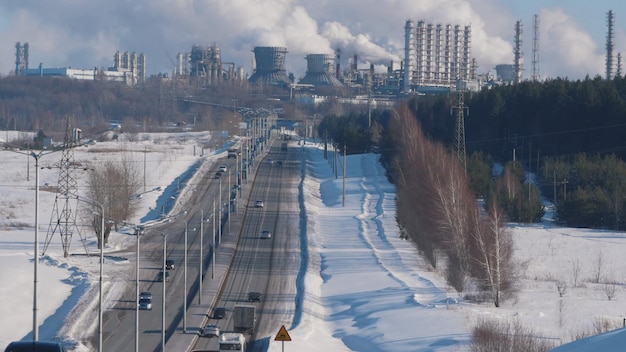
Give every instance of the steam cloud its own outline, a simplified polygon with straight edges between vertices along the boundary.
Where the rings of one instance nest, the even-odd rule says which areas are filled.
[[[488,71],[498,63],[513,63],[512,44],[514,18],[495,1],[461,0],[241,0],[134,0],[106,0],[85,1],[65,0],[48,1],[30,0],[9,0],[0,2],[0,42],[5,54],[0,57],[0,72],[8,73],[15,68],[13,50],[16,42],[28,42],[30,46],[30,67],[35,67],[41,62],[44,67],[75,67],[79,68],[108,67],[113,64],[113,54],[118,50],[147,54],[148,74],[172,72],[176,53],[189,51],[193,45],[219,45],[223,60],[242,66],[250,73],[253,60],[252,50],[256,46],[285,46],[288,50],[286,69],[300,78],[305,74],[306,66],[305,55],[315,53],[333,53],[337,48],[342,50],[342,65],[356,53],[362,63],[387,65],[393,60],[397,65],[404,58],[404,24],[407,19],[422,20],[432,23],[472,25],[472,56],[478,60],[478,73]],[[542,15],[542,73],[551,76],[582,75],[580,69],[593,75],[602,73],[602,55],[590,36],[563,12],[556,9],[543,9]]]

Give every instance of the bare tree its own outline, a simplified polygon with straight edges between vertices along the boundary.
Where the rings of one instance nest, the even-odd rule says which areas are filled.
[[[482,213],[463,169],[456,158],[441,144],[430,141],[423,133],[420,125],[405,105],[397,109],[392,120],[391,128],[397,153],[394,178],[398,187],[398,215],[409,236],[434,267],[437,262],[436,253],[444,253],[446,257],[446,281],[459,292],[463,291],[466,279],[470,275],[485,279],[488,287],[498,305],[500,301],[500,290],[509,279],[503,281],[499,274],[510,271],[508,261],[505,268],[500,266],[501,261],[510,257],[510,245],[505,239],[504,228],[500,223],[498,230],[491,229],[483,224]],[[489,234],[495,230],[497,242],[493,243],[494,236]],[[482,240],[482,244],[476,244],[477,239]],[[476,265],[478,261],[485,266]],[[481,269],[472,269],[473,265]]]
[[[558,280],[555,282],[559,296],[560,297],[562,298],[566,292],[567,288],[567,284],[566,282],[561,280]]]
[[[476,247],[476,254],[473,259],[477,265],[477,269],[481,272],[484,281],[484,285],[486,289],[490,290],[493,302],[495,307],[499,307],[503,293],[510,293],[513,288],[512,284],[515,274],[512,262],[513,245],[510,233],[506,230],[505,223],[504,214],[497,206],[495,200],[492,200],[490,208],[488,221],[484,222],[480,221],[480,215],[476,214],[475,219],[483,226],[476,226],[473,236]]]
[[[611,301],[614,297],[615,299],[616,292],[616,288],[617,288],[616,284],[612,282],[606,281],[604,284],[604,291],[608,300]]]
[[[580,276],[581,270],[582,269],[580,261],[577,259],[571,262],[571,268],[573,280],[573,286],[578,288]]]
[[[92,223],[98,239],[98,244],[100,247],[102,238],[105,245],[108,241],[108,237],[113,226],[117,227],[121,222],[134,214],[137,208],[135,196],[141,188],[141,183],[138,170],[132,162],[124,155],[119,161],[115,162],[109,160],[95,166],[90,174],[88,181],[88,188],[89,198],[100,205],[104,208],[104,229],[101,229],[102,219],[102,215],[99,210],[94,212]]]
[[[596,258],[594,270],[593,277],[592,276],[593,283],[600,283],[600,280],[602,276],[602,272],[604,267],[604,257],[602,251],[598,251]]]

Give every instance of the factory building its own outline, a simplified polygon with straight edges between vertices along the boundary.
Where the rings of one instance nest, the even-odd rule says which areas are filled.
[[[29,44],[24,42],[23,46],[20,42],[17,42],[15,46],[16,50],[15,54],[16,58],[15,65],[15,76],[23,75],[24,70],[28,69]]]
[[[118,50],[114,55],[114,61],[113,66],[105,70],[96,68],[90,69],[79,69],[66,67],[56,68],[44,68],[41,62],[37,68],[28,68],[28,44],[20,45],[19,42],[16,46],[16,75],[23,76],[56,77],[63,77],[82,80],[95,80],[121,82],[130,85],[136,85],[145,83],[146,77],[146,57],[143,53],[139,54],[126,52],[122,54]]]
[[[447,25],[427,23],[420,20],[415,27],[413,20],[407,20],[405,26],[405,59],[403,91],[407,92],[424,89],[434,89],[441,88],[445,89],[456,86],[457,81],[469,81],[475,79],[475,64],[471,57],[471,27],[467,26],[462,29],[459,25]]]
[[[286,73],[285,66],[285,59],[287,52],[287,48],[283,47],[255,47],[253,51],[255,58],[255,69],[253,75],[249,78],[249,82],[255,84],[264,84],[282,86],[286,86],[292,83]]]
[[[243,68],[236,69],[235,64],[230,62],[223,62],[220,49],[215,43],[209,47],[193,45],[191,52],[185,53],[178,53],[177,58],[177,65],[174,73],[174,77],[180,77],[184,76],[197,77],[202,85],[212,85],[221,83],[230,80],[242,80],[244,76]]]
[[[499,64],[495,66],[496,73],[496,77],[497,81],[507,84],[512,84],[519,80],[519,79],[516,73],[515,66],[512,64]]]
[[[306,75],[298,82],[301,84],[309,84],[317,86],[342,86],[342,83],[336,78],[335,57],[334,55],[326,54],[310,54],[306,56],[307,64],[307,68]]]
[[[108,69],[109,72],[125,72],[127,77],[131,80],[130,85],[145,84],[146,76],[146,57],[142,52],[141,54],[125,52],[123,54],[118,50],[114,55],[114,66]]]

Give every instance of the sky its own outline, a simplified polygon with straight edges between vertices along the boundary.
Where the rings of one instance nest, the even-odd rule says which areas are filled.
[[[285,324],[293,341],[285,343],[285,351],[469,351],[472,326],[481,319],[523,324],[536,338],[561,345],[602,323],[621,328],[626,310],[626,292],[623,287],[626,271],[623,265],[623,254],[626,250],[626,233],[596,230],[564,228],[553,224],[550,210],[541,223],[531,225],[509,224],[520,274],[518,295],[495,309],[492,304],[469,301],[445,284],[440,270],[429,267],[410,243],[399,238],[399,230],[395,220],[395,187],[389,183],[376,154],[351,155],[346,159],[345,205],[342,205],[343,181],[335,178],[320,145],[309,143],[300,147],[293,140],[290,147],[301,148],[308,165],[301,189],[305,210],[308,266],[304,269],[304,298],[298,320]],[[25,177],[33,169],[25,155],[1,150],[0,159],[5,166],[0,173],[0,264],[5,270],[0,271],[0,310],[12,319],[0,319],[0,351],[11,341],[32,338],[33,233],[34,179]],[[89,351],[80,341],[97,332],[98,257],[72,256],[64,259],[58,239],[53,237],[39,267],[39,305],[40,339],[59,339],[78,352]],[[105,142],[89,147],[105,150],[124,150],[128,158],[142,161],[145,150],[151,170],[146,181],[148,188],[163,186],[162,191],[146,193],[142,199],[141,210],[131,221],[137,222],[160,207],[158,199],[169,198],[166,191],[199,160],[204,160],[206,166],[225,156],[225,149],[209,151],[202,156],[193,153],[194,147],[209,138],[209,133],[148,134],[127,143],[122,135],[119,142]],[[127,272],[133,264],[106,256],[104,308],[112,305],[127,286],[125,281],[113,279]],[[559,352],[604,351],[622,351],[626,340],[626,332],[594,337],[594,343],[606,343],[599,349],[580,342],[560,347]],[[119,251],[132,245],[134,238],[124,229],[112,234],[105,252]],[[41,228],[46,229],[55,195],[43,191],[40,200]],[[75,153],[76,162],[104,160],[116,154],[94,153],[78,148]],[[58,177],[54,168],[41,170],[41,186],[54,185]],[[87,231],[83,236],[90,251],[97,252],[95,237]],[[42,166],[55,164],[55,153],[41,158]],[[282,343],[271,340],[268,351],[282,351]],[[557,283],[563,287],[563,297],[558,297]],[[610,300],[607,293],[612,286],[615,290]],[[601,276],[601,283],[594,283],[594,276]],[[40,231],[42,243],[47,231]],[[80,246],[78,239],[74,239],[72,246]],[[74,247],[73,252],[82,252],[82,248]],[[6,134],[12,140],[16,133]]]
[[[104,68],[113,66],[113,56],[117,50],[147,54],[148,74],[172,73],[178,52],[189,52],[193,45],[220,46],[223,61],[233,63],[250,74],[254,60],[252,51],[255,46],[285,46],[288,50],[285,68],[299,79],[306,73],[306,54],[330,54],[341,48],[343,67],[357,54],[359,68],[368,68],[371,62],[379,72],[393,60],[396,70],[404,56],[404,24],[407,19],[424,20],[429,23],[472,25],[472,56],[477,59],[479,73],[491,72],[496,64],[513,63],[513,48],[514,24],[519,19],[524,27],[523,42],[525,78],[531,76],[533,17],[536,13],[540,17],[539,46],[539,72],[542,78],[566,77],[572,79],[604,75],[606,24],[607,11],[613,10],[615,14],[615,53],[626,50],[626,3],[619,0],[586,1],[582,0],[324,0],[317,1],[297,0],[134,0],[100,0],[90,1],[58,0],[41,2],[37,0],[5,0],[0,3],[0,47],[6,48],[0,58],[0,74],[10,74],[15,68],[15,46],[16,42],[29,43],[29,67],[36,68],[41,62],[43,67]]]

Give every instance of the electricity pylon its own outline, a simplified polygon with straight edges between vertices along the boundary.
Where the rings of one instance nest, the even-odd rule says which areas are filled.
[[[458,159],[465,172],[467,172],[466,154],[465,133],[465,110],[468,110],[468,108],[464,103],[464,92],[460,88],[457,92],[457,97],[456,104],[451,108],[456,110],[456,120],[455,147]]]
[[[43,251],[45,253],[55,233],[58,233],[61,237],[64,257],[68,257],[72,238],[75,231],[80,237],[86,252],[88,254],[86,240],[81,234],[76,222],[77,211],[78,207],[78,196],[77,182],[74,176],[74,171],[77,165],[74,159],[74,155],[73,148],[80,142],[80,129],[71,129],[71,119],[69,115],[67,118],[66,127],[61,159],[57,165],[59,172],[58,186],[50,222]]]

